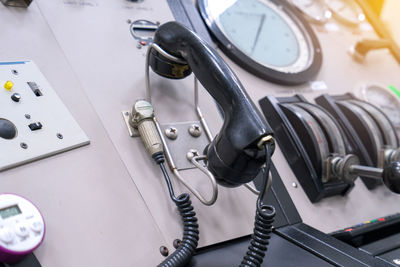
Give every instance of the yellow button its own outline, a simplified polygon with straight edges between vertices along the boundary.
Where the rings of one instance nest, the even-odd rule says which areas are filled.
[[[9,91],[11,91],[14,84],[12,83],[14,82],[8,81],[4,84],[4,88]]]

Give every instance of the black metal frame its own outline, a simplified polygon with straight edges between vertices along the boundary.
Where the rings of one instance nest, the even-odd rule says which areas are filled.
[[[272,205],[276,208],[277,214],[274,224],[275,230],[273,231],[271,241],[262,266],[301,266],[314,267],[337,266],[352,266],[356,267],[377,266],[377,267],[394,266],[380,258],[376,258],[335,238],[321,232],[303,223],[281,179],[274,166],[271,169],[273,180],[273,184],[270,192],[266,195],[265,202]],[[247,236],[198,249],[188,267],[201,267],[205,266],[214,267],[225,267],[238,266],[247,248],[250,236]],[[259,181],[255,181],[257,187]]]
[[[332,96],[327,94],[323,94],[315,99],[316,103],[321,106],[325,109],[337,120],[344,132],[347,138],[351,145],[354,154],[359,158],[361,165],[374,166],[374,163],[369,154],[367,149],[361,140],[358,136],[357,132],[354,127],[353,122],[354,121],[350,122],[340,107],[336,103],[336,101],[356,99],[359,100],[350,93],[346,93],[348,94]],[[373,189],[381,185],[382,185],[382,181],[375,179],[360,177],[368,189]]]
[[[301,139],[296,132],[282,108],[280,104],[302,102],[308,103],[305,98],[299,95],[293,97],[281,98],[277,98],[270,96],[261,99],[259,103],[264,114],[274,131],[274,135],[284,155],[301,185],[311,202],[315,203],[323,198],[335,195],[344,195],[348,193],[354,185],[347,184],[341,181],[337,181],[322,183],[321,178],[313,166],[313,163],[305,148]]]

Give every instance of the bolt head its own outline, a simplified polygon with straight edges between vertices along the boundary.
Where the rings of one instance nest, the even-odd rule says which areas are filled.
[[[178,249],[182,243],[183,242],[179,239],[175,239],[173,242],[173,245],[175,249]]]
[[[189,127],[189,134],[194,137],[198,137],[201,136],[202,132],[201,127],[199,125],[195,124],[194,124]]]
[[[187,159],[190,161],[194,158],[192,157],[199,156],[199,154],[197,150],[195,149],[190,149],[188,153],[187,154]]]
[[[27,149],[28,147],[28,145],[26,143],[22,142],[21,144],[20,142],[20,147],[24,149]]]
[[[178,137],[178,130],[174,127],[170,127],[165,130],[165,134],[169,139],[174,140]]]
[[[160,250],[161,255],[165,257],[168,256],[169,252],[168,248],[164,246],[162,246],[161,245]]]

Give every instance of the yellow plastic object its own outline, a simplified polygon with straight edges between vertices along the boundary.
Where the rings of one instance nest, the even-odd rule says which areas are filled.
[[[4,88],[9,91],[11,91],[13,87],[14,84],[12,83],[14,82],[8,81],[4,84]]]

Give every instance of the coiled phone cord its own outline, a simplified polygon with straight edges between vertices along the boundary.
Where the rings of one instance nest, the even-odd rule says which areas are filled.
[[[182,194],[177,197],[175,196],[170,178],[164,165],[164,157],[162,153],[157,153],[152,156],[161,169],[168,187],[170,196],[176,205],[181,216],[184,226],[184,232],[181,244],[176,251],[165,259],[158,267],[179,267],[186,266],[190,261],[198,245],[199,235],[198,225],[196,216],[188,194]],[[266,165],[264,169],[264,177],[261,191],[257,200],[257,209],[255,219],[254,232],[251,238],[248,250],[239,267],[258,267],[262,264],[269,241],[272,230],[272,225],[275,215],[275,207],[263,204],[263,199],[266,191],[271,163],[271,156],[272,150],[270,144],[266,144]]]
[[[271,144],[265,144],[266,154],[266,165],[264,169],[264,174],[265,176],[263,180],[262,188],[257,200],[257,207],[255,219],[254,233],[251,237],[250,244],[248,250],[241,263],[239,267],[259,267],[262,263],[269,243],[270,235],[272,231],[272,224],[274,220],[275,214],[275,208],[272,206],[263,204],[263,199],[266,192],[267,183],[269,178],[269,174],[271,163],[271,152],[272,154]]]
[[[161,263],[157,267],[179,267],[186,266],[190,261],[197,247],[199,238],[199,226],[197,222],[196,214],[193,207],[191,202],[190,197],[187,193],[179,195],[178,197],[175,196],[170,178],[164,165],[164,155],[161,153],[157,153],[153,155],[153,158],[160,167],[161,169],[168,187],[169,193],[171,198],[175,203],[182,218],[184,229],[182,241],[179,247],[169,256]]]

